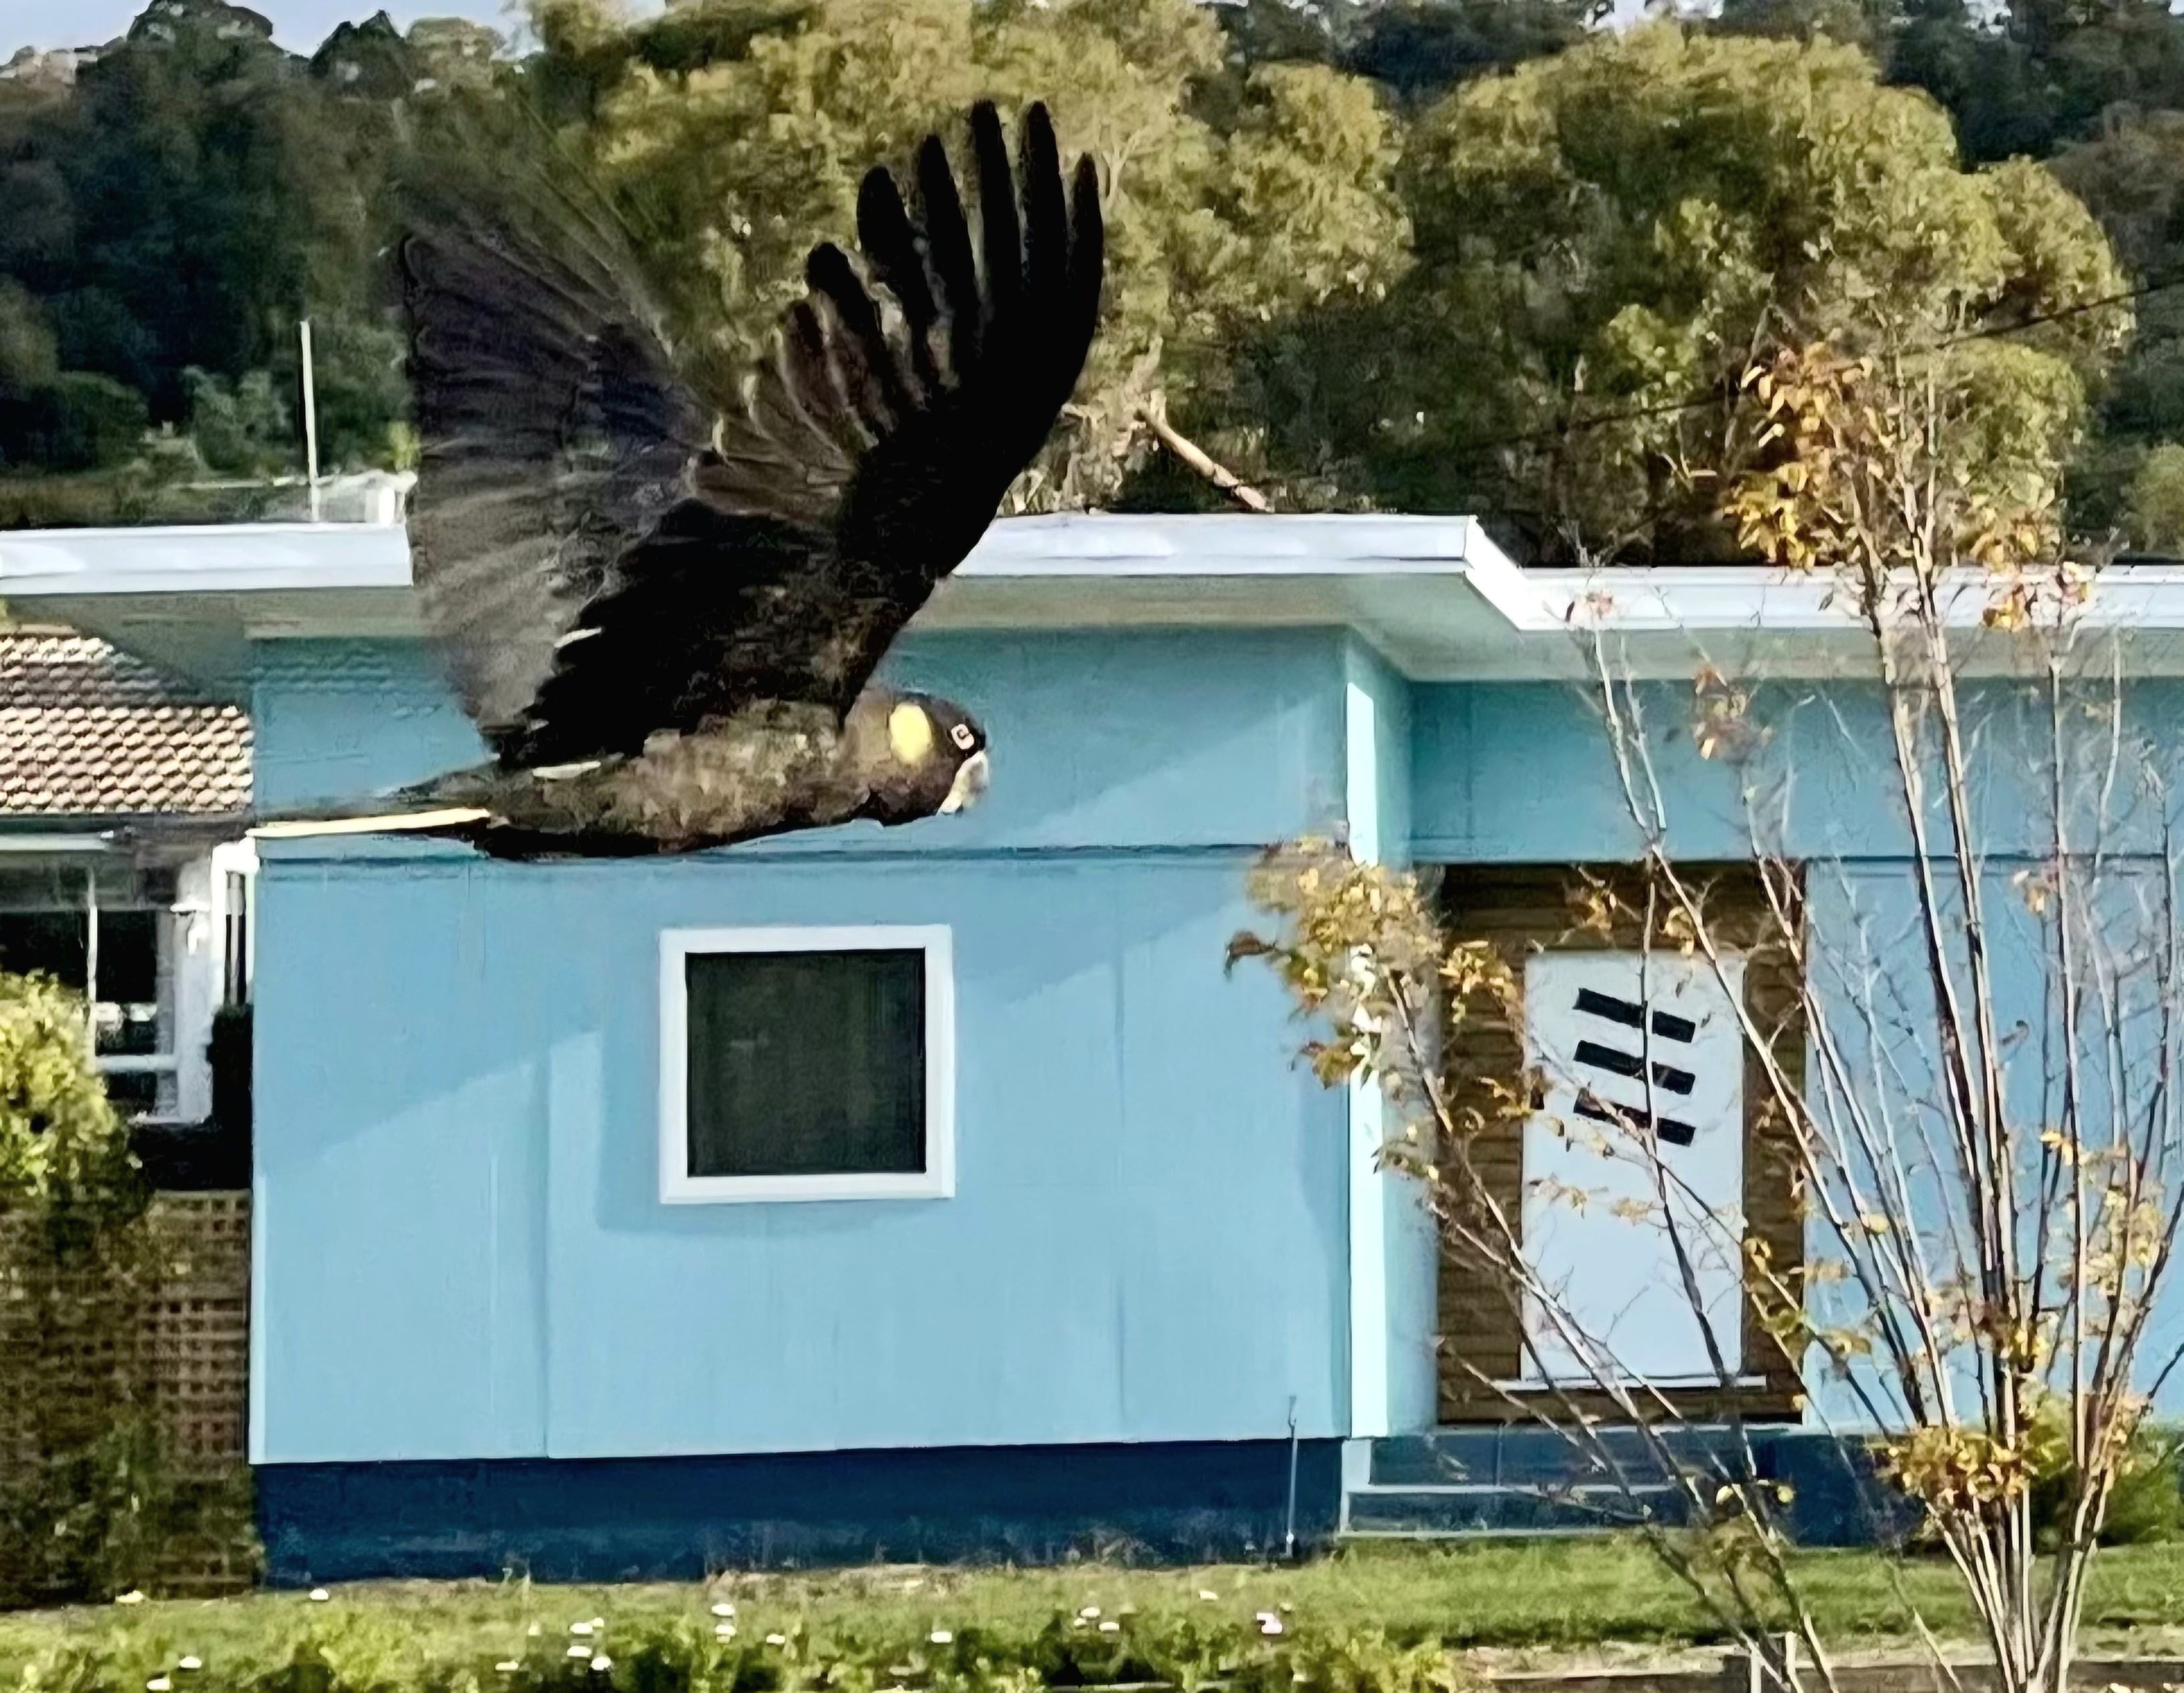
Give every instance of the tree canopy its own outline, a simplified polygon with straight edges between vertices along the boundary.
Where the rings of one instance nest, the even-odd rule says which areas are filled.
[[[337,77],[278,49],[263,18],[214,0],[155,0],[120,41],[67,77],[23,77],[0,86],[0,261],[13,285],[0,299],[0,356],[12,377],[0,392],[0,462],[52,461],[51,440],[31,426],[42,415],[76,420],[88,403],[117,410],[116,389],[134,396],[136,420],[188,428],[207,395],[228,404],[239,383],[287,392],[297,370],[295,324],[307,315],[324,322],[319,383],[333,460],[383,458],[402,403],[398,343],[381,306],[367,103]],[[73,456],[97,462],[127,454],[139,444],[125,435]]]
[[[1190,393],[1227,381],[1234,346],[1266,324],[1333,299],[1374,298],[1403,265],[1407,231],[1391,186],[1398,140],[1392,116],[1370,82],[1317,61],[1229,65],[1216,17],[1192,0],[817,0],[791,11],[760,0],[722,0],[669,11],[667,23],[710,25],[706,49],[660,50],[659,25],[630,26],[590,0],[543,0],[537,17],[546,53],[526,80],[563,101],[571,142],[629,208],[686,338],[714,357],[740,361],[757,353],[784,306],[803,291],[802,262],[813,241],[851,234],[857,179],[876,160],[906,170],[915,146],[930,131],[956,139],[972,101],[1049,102],[1067,152],[1089,151],[1099,164],[1108,220],[1111,281],[1102,334],[1067,427],[1017,494],[1029,506],[1113,502],[1147,458],[1140,417],[1147,397],[1167,384]]]
[[[1774,345],[1813,342],[1932,358],[1947,381],[1978,388],[1994,475],[2049,452],[2082,427],[2089,393],[2131,325],[2127,308],[2096,306],[2123,292],[2123,275],[2098,225],[2053,175],[2025,161],[1963,170],[1947,114],[1922,94],[1881,86],[1871,59],[1848,45],[1711,35],[1654,24],[1462,88],[1428,111],[1410,136],[1402,181],[1417,233],[1417,268],[1390,315],[1400,324],[1403,404],[1373,469],[1383,495],[1405,505],[1491,509],[1545,553],[1568,548],[1700,562],[1735,554],[1735,537],[1714,515],[1723,480],[1755,438],[1742,374]]]
[[[682,0],[641,19],[610,0],[532,0],[521,46],[462,20],[346,23],[308,57],[284,52],[258,14],[217,0],[154,0],[125,38],[73,64],[20,54],[0,78],[0,473],[92,470],[172,448],[207,476],[298,470],[297,320],[313,320],[323,457],[334,466],[404,463],[410,448],[387,258],[391,164],[456,110],[523,105],[610,189],[636,226],[685,346],[733,362],[758,350],[815,240],[849,234],[857,177],[875,159],[901,166],[927,130],[954,135],[973,97],[1050,103],[1067,146],[1098,159],[1114,231],[1107,315],[1088,377],[1054,447],[1012,496],[1020,506],[1194,507],[1226,496],[1158,443],[1157,416],[1283,506],[1478,510],[1525,553],[1711,560],[1735,547],[1713,514],[1721,478],[1758,448],[1736,379],[1769,346],[1825,337],[1851,350],[1919,350],[1979,393],[1980,448],[2003,478],[2031,445],[2070,444],[2078,526],[2145,545],[2184,545],[2184,309],[2161,284],[2184,275],[2184,25],[2154,0],[2032,0],[1991,21],[1953,0],[1729,0],[1715,19],[1606,31],[1596,0]]]

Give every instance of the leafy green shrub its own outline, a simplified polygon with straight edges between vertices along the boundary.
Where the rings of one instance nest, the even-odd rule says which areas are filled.
[[[2142,1424],[2135,1434],[2114,1484],[2098,1542],[2103,1545],[2132,1545],[2174,1539],[2184,1524],[2184,1476],[2180,1476],[2176,1436],[2149,1424]],[[2034,1412],[2033,1451],[2049,1455],[2036,1471],[2032,1494],[2035,1535],[2042,1550],[2053,1550],[2069,1532],[2066,1514],[2073,1480],[2064,1401],[2059,1395],[2042,1401]]]
[[[134,463],[119,471],[76,475],[0,476],[0,529],[64,528],[153,522],[210,523],[259,521],[272,504],[275,490],[269,487],[191,488],[162,480],[157,466]],[[192,454],[192,469],[201,475]]]
[[[268,370],[253,370],[234,381],[192,366],[184,371],[183,380],[189,403],[188,432],[205,464],[213,470],[237,476],[254,476],[301,465],[301,448],[294,437],[288,408]]]
[[[2158,445],[2146,456],[2133,482],[2131,495],[2131,526],[2133,543],[2143,549],[2173,554],[2184,550],[2184,445],[2172,443]]]
[[[45,977],[0,975],[0,1285],[8,1295],[0,1304],[0,1445],[12,1460],[0,1468],[0,1604],[109,1596],[152,1567],[159,1536],[173,1529],[176,1495],[165,1479],[132,1341],[153,1260],[143,1222],[149,1196],[128,1138],[90,1058],[86,1009],[80,997]]]
[[[2176,1438],[2172,1432],[2142,1429],[2128,1466],[2112,1494],[2100,1539],[2103,1545],[2133,1545],[2176,1539],[2184,1522],[2184,1475],[2181,1475]]]
[[[907,1693],[1031,1693],[1034,1690],[1162,1682],[1189,1693],[1217,1681],[1238,1693],[1462,1693],[1477,1684],[1453,1657],[1435,1647],[1395,1647],[1376,1633],[1325,1636],[1187,1624],[1144,1629],[1128,1614],[1108,1619],[1061,1615],[1028,1638],[975,1629],[938,1629],[914,1639],[817,1642],[802,1628],[758,1639],[694,1617],[587,1628],[584,1635],[537,1630],[511,1658],[422,1659],[397,1617],[378,1623],[351,1618],[310,1631],[281,1657],[258,1663],[206,1662],[203,1674],[237,1693],[865,1693],[898,1688]],[[189,1685],[176,1665],[97,1645],[72,1642],[25,1668],[20,1693],[75,1693],[168,1681],[178,1690]]]
[[[0,974],[0,1212],[37,1205],[112,1211],[134,1217],[144,1200],[126,1128],[114,1109],[88,1052],[85,1006],[81,997],[47,977]]]

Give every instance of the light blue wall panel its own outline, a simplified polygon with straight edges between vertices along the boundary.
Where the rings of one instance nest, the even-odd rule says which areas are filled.
[[[1414,695],[1413,850],[1421,861],[1517,863],[1625,860],[1639,855],[1640,844],[1618,787],[1604,729],[1586,693],[1572,685],[1541,684],[1421,686]],[[1724,767],[1700,761],[1691,751],[1689,734],[1667,738],[1656,734],[1657,753],[1674,782],[1674,821],[1693,856],[1743,856],[1746,832],[1735,782]],[[1663,729],[1679,727],[1687,718],[1690,690],[1661,690],[1656,716]]]
[[[454,850],[389,863],[358,842],[270,844],[259,943],[258,1158],[263,1278],[254,1440],[265,1461],[661,1454],[973,1443],[1244,1438],[1282,1434],[1292,1396],[1306,1436],[1345,1433],[1346,1266],[1342,1103],[1288,1061],[1296,1034],[1264,972],[1222,972],[1251,848],[1334,816],[1343,794],[1343,652],[1335,635],[1273,636],[955,638],[921,643],[900,669],[980,710],[1000,744],[995,789],[963,827],[939,824],[652,864],[501,866]],[[958,1195],[948,1201],[664,1208],[657,1196],[657,933],[666,926],[945,922],[955,929],[958,997]],[[421,654],[399,647],[280,645],[259,676],[264,797],[273,802],[406,780],[474,752]]]
[[[314,641],[261,643],[252,689],[254,796],[263,808],[365,795],[475,761],[484,756],[482,743],[456,702],[430,651],[415,641]]]
[[[273,1461],[541,1452],[559,1456],[1278,1435],[1292,1394],[1306,1435],[1339,1432],[1343,1261],[1340,1104],[1288,1065],[1282,1004],[1270,980],[1222,972],[1223,943],[1243,921],[1240,858],[1200,860],[589,867],[446,872],[413,866],[275,870],[260,957],[265,1005],[341,1018],[330,1038],[270,1016],[263,1048],[259,1186],[266,1217],[262,1456]],[[959,1033],[958,1195],[947,1201],[663,1208],[657,1200],[657,931],[687,924],[946,922],[956,931]]]
[[[762,852],[944,851],[1136,846],[1256,846],[1306,825],[1332,827],[1342,809],[1341,636],[1330,631],[940,634],[905,642],[888,665],[889,679],[956,699],[984,723],[993,745],[994,785],[980,805],[964,815],[890,831],[864,823],[746,849]],[[478,743],[421,646],[390,643],[267,643],[255,690],[259,801],[273,806],[374,791],[479,758]],[[370,854],[370,847],[344,841],[342,852]]]
[[[1413,848],[1420,860],[1451,862],[1612,861],[1635,857],[1641,848],[1593,694],[1574,685],[1532,683],[1425,686],[1414,690]],[[1689,685],[1648,686],[1639,696],[1645,734],[1665,797],[1673,846],[1688,859],[1748,857],[1755,813],[1797,856],[1854,860],[1903,856],[1910,846],[1884,695],[1874,685],[1773,685],[1758,692],[1751,720],[1769,732],[1764,749],[1743,766],[1700,759],[1692,738],[1693,695]],[[2110,688],[2094,679],[2064,713],[2067,805],[2084,839],[2093,812],[2106,808],[2112,847],[2148,850],[2174,817],[2184,755],[2184,684],[2164,680],[2129,685],[2116,781],[2109,783]],[[1986,854],[2042,853],[2053,805],[2049,710],[2034,690],[2014,684],[1967,685],[1961,701],[1979,845]],[[2149,747],[2165,781],[2159,791],[2136,788]]]
[[[1349,1090],[1351,1149],[1347,1169],[1351,1207],[1352,1432],[1372,1434],[1431,1427],[1436,1413],[1438,1239],[1418,1184],[1374,1167],[1379,1150],[1396,1126],[1375,1084],[1362,1084]],[[1409,864],[1412,828],[1413,688],[1364,643],[1353,641],[1345,652],[1348,710],[1349,809],[1352,847],[1363,855],[1397,866]]]
[[[385,1430],[401,1430],[400,1456],[512,1456],[540,1451],[545,1437],[546,1147],[537,1128],[547,1100],[547,1049],[532,1049],[504,1020],[459,1014],[449,1004],[453,984],[483,981],[493,962],[468,872],[410,873],[399,888],[296,867],[261,877],[259,990],[256,996],[255,1275],[253,1451],[259,1457],[372,1451]]]
[[[1936,1277],[1945,1277],[1964,1239],[1963,1183],[1936,1173],[1948,1158],[1937,1044],[1931,1036],[1931,986],[1916,887],[1906,864],[1869,860],[1815,881],[1811,904],[1819,997],[1844,1058],[1843,1069],[1876,1153],[1855,1166],[1869,1193],[1875,1169],[1899,1162]],[[2114,1105],[2135,1133],[2171,1113],[2153,983],[2142,968],[2172,944],[2162,922],[2165,872],[2159,860],[2119,856],[2081,894],[2100,900],[2105,990],[2080,1001],[2086,1061],[2076,1078],[2086,1138],[2096,1144],[2108,1139]],[[2062,1119],[2064,1078],[2053,927],[2031,912],[2007,864],[1981,880],[1995,1023],[2003,1039],[2006,1107],[2024,1195],[2018,1250],[2025,1266],[2067,1250],[2067,1239],[2040,1243],[2031,1199],[2041,1188],[2039,1132]],[[2157,1306],[2137,1378],[2142,1391],[2159,1384],[2158,1414],[2173,1417],[2184,1406],[2184,1384],[2165,1367],[2184,1340],[2184,1293],[2171,1280]],[[1868,1421],[1852,1387],[1815,1367],[1816,1414],[1847,1428]],[[1818,1284],[1820,1321],[1856,1321],[1861,1311],[1848,1285]],[[1824,1218],[1814,1218],[1808,1251],[1815,1258],[1841,1256]],[[1960,948],[1956,890],[1943,885],[1953,948]],[[1814,1064],[1812,1097],[1826,1097]],[[2094,971],[2092,957],[2081,950],[2081,968]],[[2114,1062],[2103,1051],[2113,1029]]]

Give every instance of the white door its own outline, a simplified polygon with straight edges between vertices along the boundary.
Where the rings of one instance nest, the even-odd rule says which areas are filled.
[[[1547,1320],[1542,1300],[1527,1300],[1528,1380],[1591,1381],[1579,1345],[1617,1376],[1660,1384],[1715,1382],[1718,1375],[1706,1328],[1730,1374],[1740,1372],[1743,1159],[1742,1043],[1733,1004],[1709,962],[1641,952],[1561,951],[1533,956],[1524,983],[1528,1055],[1540,1074],[1545,1105],[1527,1122],[1524,1142],[1523,1240],[1529,1261],[1585,1337],[1576,1345]],[[1730,992],[1742,995],[1742,961],[1727,961]]]

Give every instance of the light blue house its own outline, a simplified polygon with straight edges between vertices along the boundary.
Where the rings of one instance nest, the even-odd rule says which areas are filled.
[[[1187,1556],[1440,1522],[1521,1527],[1531,1448],[1486,1420],[1456,1492],[1424,1490],[1436,1424],[1468,1411],[1441,1363],[1473,1323],[1411,1194],[1371,1167],[1381,1130],[1374,1100],[1323,1089],[1290,1060],[1298,1032],[1265,972],[1223,971],[1251,858],[1275,838],[1340,827],[1360,855],[1502,872],[1629,860],[1635,849],[1564,624],[1577,583],[1517,570],[1463,519],[1112,516],[1003,523],[913,628],[892,671],[971,706],[993,736],[994,786],[972,812],[889,832],[869,826],[660,863],[500,864],[446,845],[352,837],[259,843],[255,893],[255,1243],[249,1444],[276,1579],[433,1573],[615,1575],[755,1561],[1059,1552],[1097,1543]],[[401,528],[360,525],[0,537],[0,593],[248,700],[260,805],[379,789],[476,756],[476,744],[420,638]],[[1723,571],[1650,575],[1618,615],[1631,662],[1688,690],[1695,638],[1719,659],[1754,643],[1822,675],[1857,642],[1811,591]],[[1816,750],[1809,787],[1814,829],[1858,831],[1879,875],[1898,852],[1856,758]],[[1743,856],[1731,778],[1669,750],[1694,855]],[[1734,1103],[1696,1129],[1725,1183],[1763,1182]],[[1786,1389],[1756,1363],[1743,1414],[1795,1423]]]

